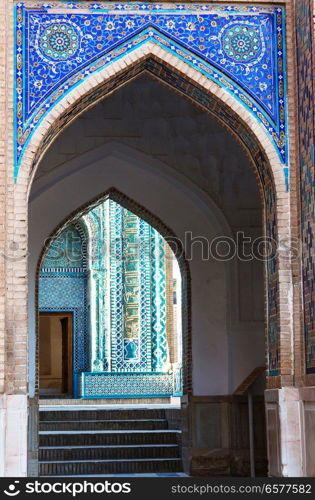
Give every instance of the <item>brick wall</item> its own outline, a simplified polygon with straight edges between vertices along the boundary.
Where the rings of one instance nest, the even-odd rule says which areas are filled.
[[[0,180],[0,248],[3,253],[5,242],[5,181],[6,177],[5,170],[6,165],[5,152],[6,120],[6,86],[5,82],[6,72],[6,51],[5,47],[6,31],[6,21],[5,2],[1,0],[0,7],[0,67],[3,68],[2,74],[3,76],[0,80]],[[0,258],[0,393],[4,392],[4,378],[5,356],[5,281],[5,265],[3,258]]]

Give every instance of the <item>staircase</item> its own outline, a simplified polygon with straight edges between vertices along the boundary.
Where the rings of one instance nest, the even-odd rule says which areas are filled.
[[[165,410],[161,409],[98,409],[90,410],[79,408],[68,410],[41,410],[39,426],[39,476],[70,476],[132,474],[150,474],[154,475],[160,473],[176,474],[182,472],[182,464],[180,456],[180,443],[181,431],[169,429],[166,417]]]

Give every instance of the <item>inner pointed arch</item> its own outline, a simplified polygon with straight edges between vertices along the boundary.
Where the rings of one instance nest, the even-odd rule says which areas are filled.
[[[74,347],[74,396],[86,396],[89,389],[88,378],[105,377],[110,387],[111,377],[116,388],[116,372],[136,373],[144,372],[142,377],[144,385],[153,380],[151,391],[164,390],[168,396],[181,394],[182,351],[190,357],[190,316],[189,271],[181,243],[166,225],[143,207],[113,187],[86,204],[62,221],[48,239],[39,259],[37,271],[37,282],[39,301],[39,311],[46,314],[53,309],[60,310],[72,310],[72,303],[68,301],[70,283],[66,284],[67,292],[52,293],[53,298],[47,299],[47,288],[57,280],[64,272],[68,280],[77,273],[87,272],[88,283],[85,294],[89,293],[87,301],[90,320],[90,331],[87,327],[85,335],[89,332],[90,346],[83,348],[77,324],[73,325]],[[87,238],[82,258],[66,263],[73,249],[64,242],[66,234],[76,231],[79,235],[74,246],[76,250],[82,238]],[[191,378],[188,374],[189,360],[185,358],[183,374],[183,386],[185,391],[189,391]],[[108,397],[106,386],[101,383],[103,397]],[[66,258],[59,259],[60,242]],[[84,352],[84,364],[80,360],[80,351]],[[56,266],[50,265],[55,256]],[[81,387],[85,387],[84,393],[80,393]],[[82,376],[82,382],[76,382]],[[173,304],[175,294],[177,298]]]

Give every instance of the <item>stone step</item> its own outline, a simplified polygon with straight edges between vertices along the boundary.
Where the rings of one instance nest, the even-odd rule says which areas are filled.
[[[50,410],[44,411],[42,409],[39,413],[39,418],[40,422],[49,421],[71,421],[78,420],[76,421],[91,420],[121,420],[158,419],[165,419],[165,410],[161,409],[143,409],[121,410],[104,409],[88,410],[79,408],[78,410]]]
[[[111,446],[98,445],[91,447],[83,446],[53,447],[39,447],[39,461],[74,461],[82,459],[87,460],[121,459],[154,458],[179,458],[179,446],[176,444],[169,444],[143,445],[135,445]]]
[[[165,474],[176,474],[182,472],[182,464],[180,454],[181,431],[168,429],[169,409],[166,417],[165,408],[128,408],[124,409],[80,407],[67,409],[63,408],[40,409],[39,436],[39,463],[41,476],[60,476],[64,477],[97,476],[123,474],[146,474],[150,475]]]
[[[112,473],[116,474],[123,473],[148,473],[177,472],[182,472],[182,464],[180,459],[174,458],[167,459],[163,458],[148,459],[106,460],[89,461],[85,460],[77,461],[68,461],[40,462],[39,465],[40,475],[48,476],[51,475],[78,475],[82,474],[86,475],[93,474],[108,474]]]
[[[43,421],[39,423],[39,431],[62,430],[134,430],[168,429],[167,419],[155,419],[129,420],[123,419],[121,420],[86,420],[80,421],[76,420],[60,421]]]
[[[104,430],[106,431],[39,431],[39,443],[40,447],[73,446],[117,445],[168,444],[178,444],[182,432],[174,430],[151,430],[121,431]]]

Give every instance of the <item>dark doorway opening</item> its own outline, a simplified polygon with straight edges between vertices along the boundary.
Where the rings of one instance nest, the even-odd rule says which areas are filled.
[[[57,396],[72,396],[72,313],[47,312],[39,314],[39,386],[40,396],[48,397]]]

